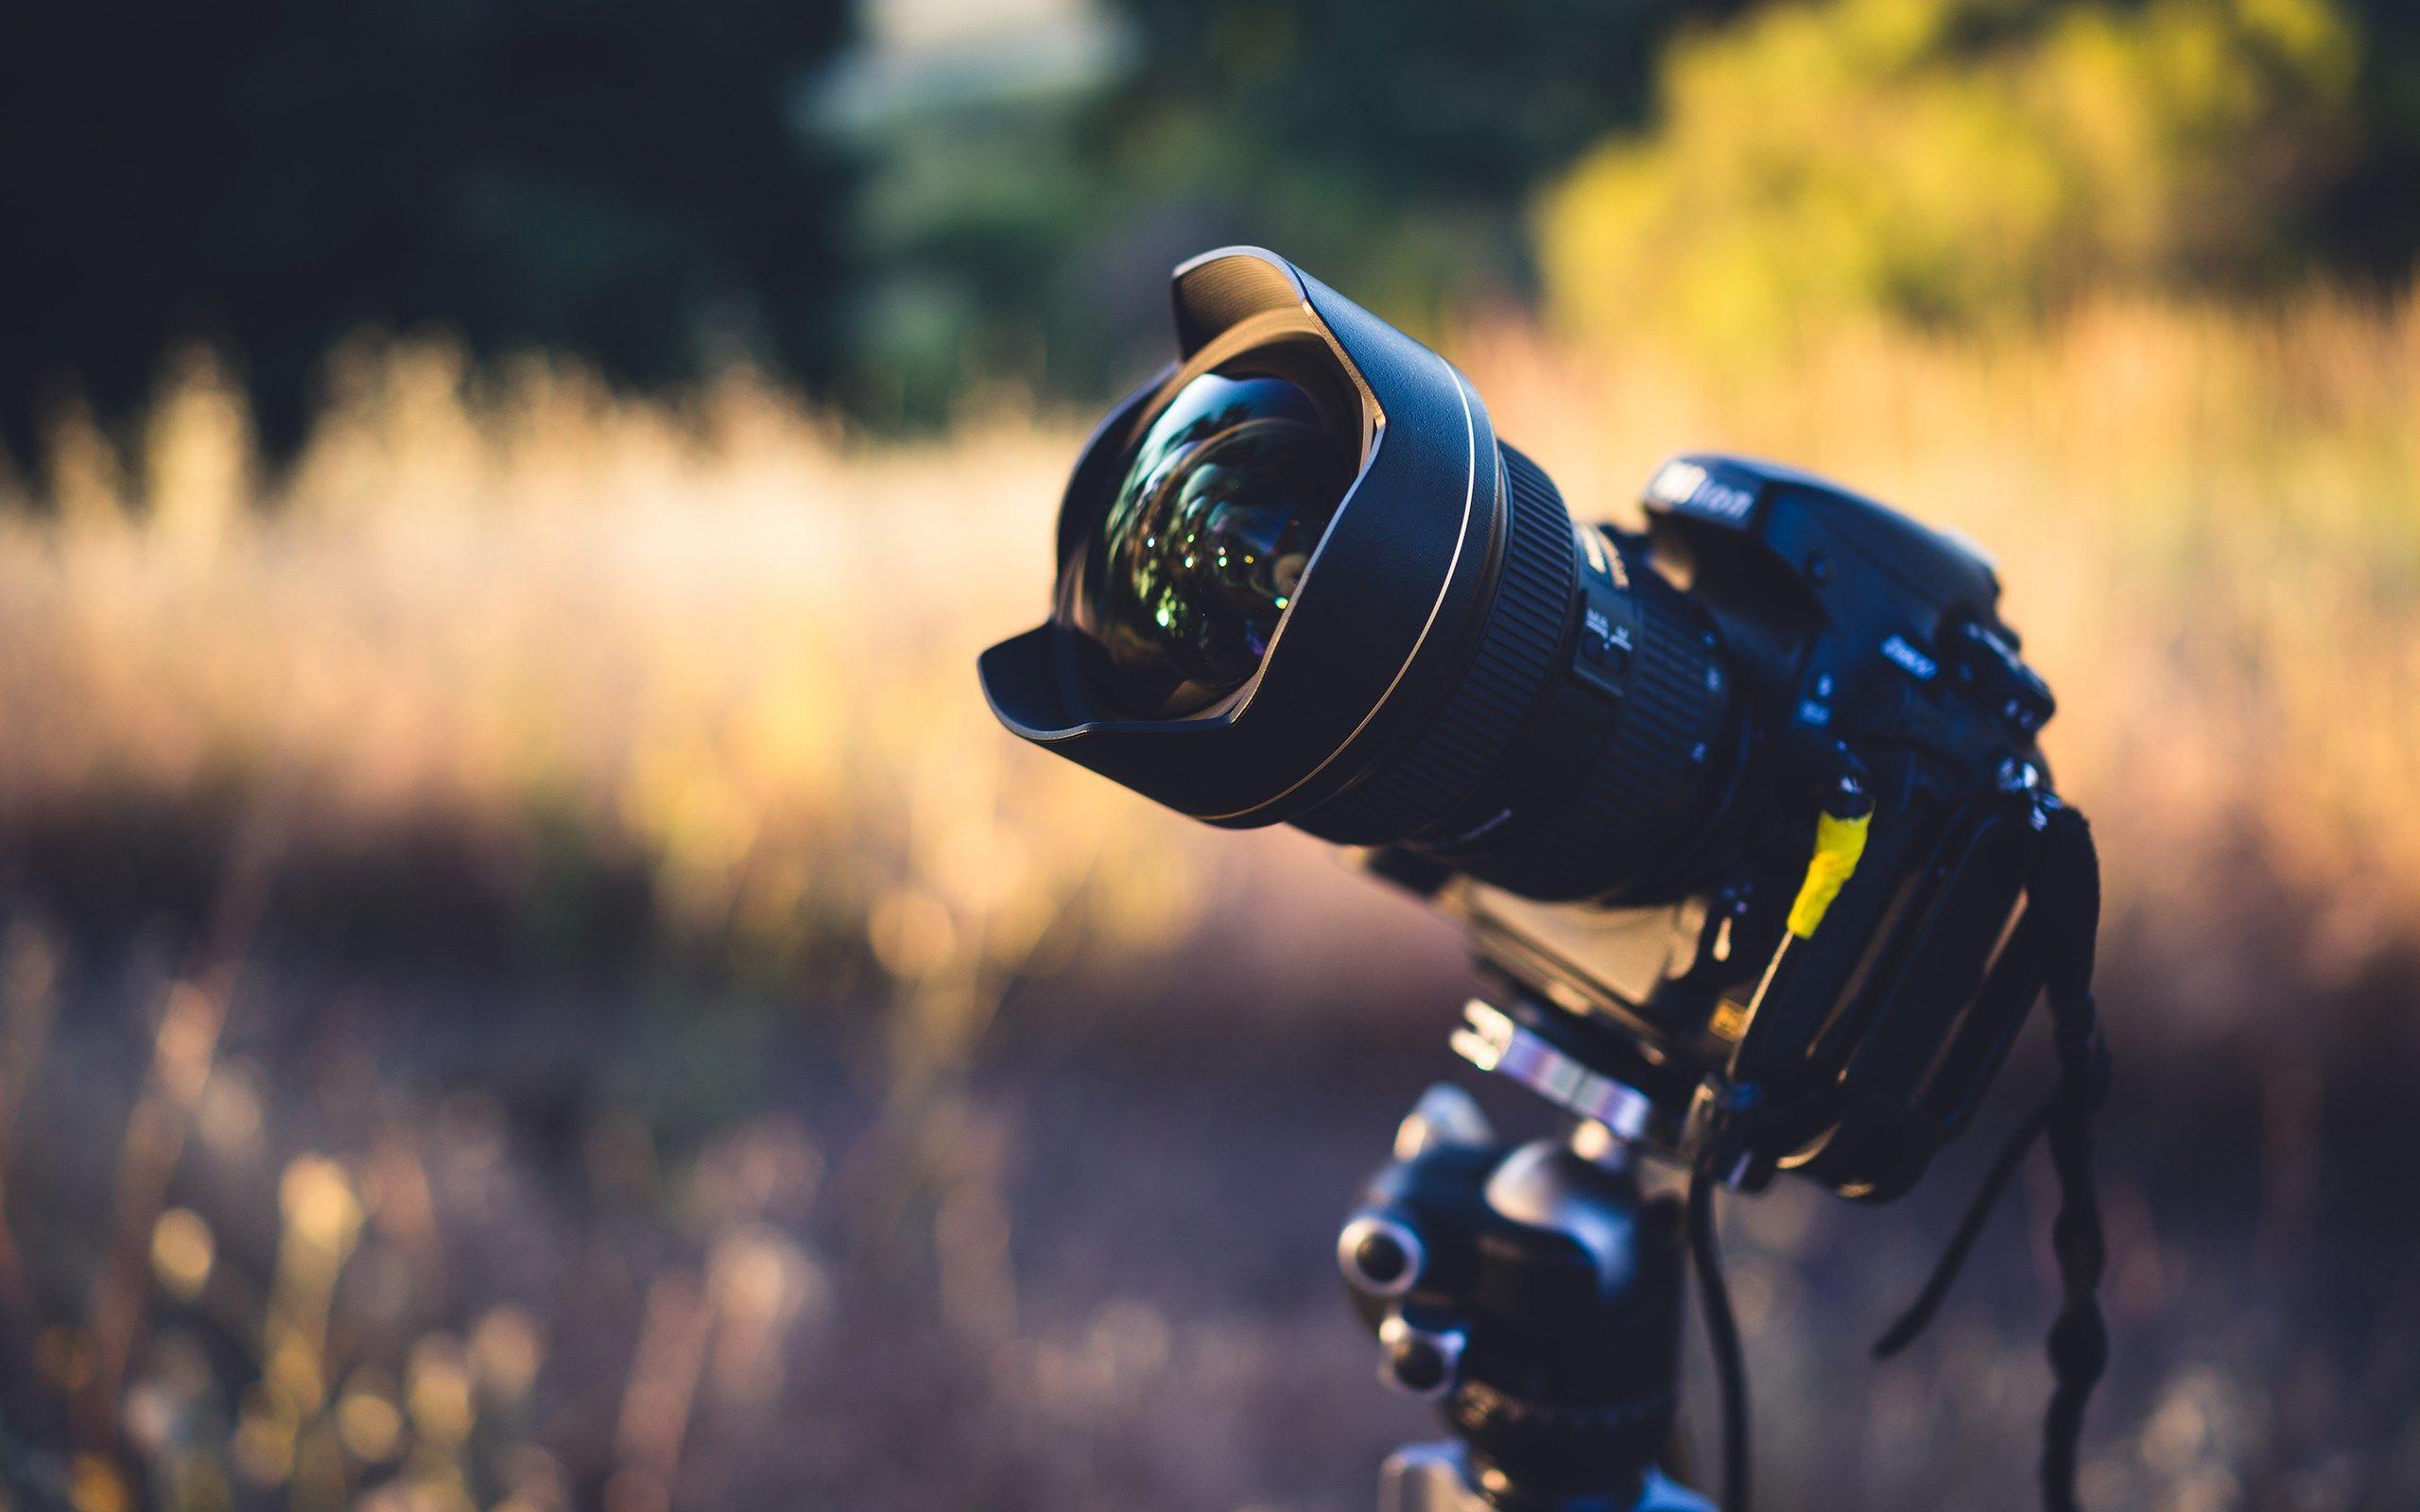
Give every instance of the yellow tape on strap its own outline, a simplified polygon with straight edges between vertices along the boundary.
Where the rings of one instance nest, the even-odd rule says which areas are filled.
[[[1825,815],[1818,816],[1815,845],[1804,881],[1789,915],[1787,924],[1789,933],[1801,938],[1810,938],[1841,888],[1853,874],[1864,850],[1871,817],[1870,814],[1847,819]]]

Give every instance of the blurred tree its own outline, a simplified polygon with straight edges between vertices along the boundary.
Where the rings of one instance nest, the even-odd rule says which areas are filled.
[[[1616,335],[1646,321],[1690,338],[1739,349],[1785,335],[1804,320],[1871,312],[1928,321],[1967,321],[2046,309],[2089,287],[2165,282],[2228,286],[2292,268],[2356,141],[2355,89],[2360,60],[2352,28],[2329,0],[1838,0],[1771,9],[1728,31],[1703,33],[1677,45],[1664,76],[1662,129],[1648,141],[1616,140],[1592,156],[1545,201],[1541,255],[1558,316],[1582,329]]]
[[[106,416],[146,392],[168,346],[191,335],[227,342],[242,358],[271,438],[293,434],[316,359],[352,325],[444,323],[485,351],[527,343],[587,352],[616,377],[651,380],[683,370],[711,343],[738,343],[810,380],[830,370],[842,171],[793,128],[800,81],[844,40],[847,0],[33,0],[0,20],[0,225],[9,269],[0,284],[0,438],[23,455],[49,404],[78,387]]]
[[[2348,170],[2339,179],[2322,212],[2321,231],[2326,249],[2353,270],[2401,287],[2412,278],[2414,254],[2420,254],[2420,7],[2410,0],[2351,0],[2362,45],[2356,110],[2360,121],[2360,138]]]
[[[240,359],[272,439],[293,434],[319,355],[352,325],[450,324],[486,352],[524,344],[587,353],[618,379],[657,380],[735,346],[881,422],[945,416],[971,381],[1004,375],[1055,393],[1097,394],[1164,352],[1163,281],[1175,259],[1226,241],[1268,242],[1420,332],[1457,307],[1548,284],[1560,317],[1602,329],[1652,318],[1694,335],[1737,339],[1845,309],[1954,320],[2044,305],[2107,280],[2255,280],[2313,250],[2400,279],[2420,235],[2420,9],[2406,0],[1561,0],[1493,9],[1432,0],[34,0],[0,15],[0,445],[24,456],[48,406],[79,388],[106,420],[147,393],[168,349],[199,335]],[[840,56],[858,4],[878,44]]]
[[[1607,129],[1641,119],[1657,43],[1683,7],[1658,0],[1608,5],[1562,0],[1537,6],[1478,9],[1449,0],[1348,0],[1301,7],[1252,0],[1205,5],[1181,0],[1123,0],[1122,10],[1141,31],[1145,63],[1127,83],[1121,107],[1137,129],[1165,131],[1188,119],[1207,129],[1236,188],[1345,165],[1374,187],[1435,198],[1500,200]]]
[[[1522,291],[1530,280],[1521,214],[1535,186],[1607,133],[1637,128],[1647,117],[1655,61],[1674,23],[1686,16],[1710,25],[1742,9],[1737,0],[1711,5],[1671,0],[1550,0],[1517,6],[1472,6],[1465,0],[1333,0],[1303,6],[1271,0],[1117,0],[1118,10],[1138,31],[1142,63],[1111,104],[1110,152],[1138,189],[1205,198],[1239,233],[1252,232],[1403,314],[1433,312],[1456,297]]]
[[[1179,258],[1228,241],[1270,244],[1415,330],[1472,300],[1528,293],[1531,283],[1524,215],[1537,185],[1607,133],[1642,120],[1658,45],[1682,14],[1719,18],[1738,7],[1670,0],[1548,0],[1514,7],[1474,7],[1461,0],[1025,0],[1011,9],[1053,11],[1054,49],[1029,15],[1014,35],[980,36],[972,18],[953,46],[927,45],[916,81],[892,77],[882,108],[860,113],[856,132],[873,167],[858,227],[874,286],[859,304],[874,408],[931,417],[971,371],[1008,372],[1051,389],[1090,393],[1136,374],[1165,352],[1165,278]]]

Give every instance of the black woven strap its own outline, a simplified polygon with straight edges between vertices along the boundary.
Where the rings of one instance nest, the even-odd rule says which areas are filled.
[[[2108,1341],[2098,1296],[2107,1259],[2092,1163],[2093,1119],[2107,1095],[2111,1066],[2091,989],[2100,899],[2097,854],[2086,820],[2071,807],[2049,807],[2043,849],[2029,890],[2027,913],[2002,961],[2028,980],[2038,963],[2062,1074],[2058,1091],[2029,1114],[1998,1154],[1919,1297],[1874,1346],[1877,1358],[1895,1353],[1915,1338],[1936,1314],[2000,1195],[2029,1150],[2046,1131],[2062,1194],[2051,1235],[2065,1297],[2048,1341],[2054,1382],[2039,1469],[2044,1502],[2049,1512],[2077,1512],[2077,1452],[2085,1406],[2107,1364]]]
[[[2100,908],[2100,872],[2088,825],[2076,810],[2062,808],[2052,812],[2044,858],[2051,918],[2045,935],[2046,999],[2051,1016],[2063,1080],[2048,1127],[2049,1148],[2063,1194],[2051,1233],[2066,1297],[2048,1341],[2054,1381],[2040,1469],[2046,1505],[2052,1512],[2075,1512],[2078,1448],[2086,1403],[2108,1361],[2108,1337],[2098,1297],[2107,1258],[2093,1168],[2093,1119],[2107,1095],[2111,1068],[2091,988]]]

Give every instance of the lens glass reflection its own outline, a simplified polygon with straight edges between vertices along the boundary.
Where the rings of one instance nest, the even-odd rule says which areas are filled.
[[[1203,708],[1242,685],[1260,665],[1315,547],[1352,482],[1357,453],[1330,433],[1310,395],[1293,384],[1273,377],[1230,377],[1213,373],[1190,380],[1148,429],[1093,539],[1083,579],[1080,622],[1107,654],[1123,697],[1136,712],[1176,715]]]

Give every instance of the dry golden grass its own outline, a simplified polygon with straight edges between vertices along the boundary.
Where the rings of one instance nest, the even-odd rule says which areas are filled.
[[[943,443],[861,442],[743,374],[676,404],[620,400],[572,370],[530,365],[477,375],[443,346],[342,352],[329,406],[290,475],[266,490],[239,398],[202,358],[182,365],[131,448],[65,422],[23,505],[0,519],[0,816],[257,789],[291,814],[292,845],[357,845],[432,820],[471,828],[527,868],[565,820],[635,854],[655,879],[659,923],[679,937],[757,942],[811,970],[817,942],[859,942],[941,1042],[964,1046],[1008,974],[1166,939],[1205,904],[1205,867],[1225,867],[1234,910],[1272,888],[1301,922],[1303,846],[1212,840],[994,730],[971,679],[973,652],[1042,605],[1048,522],[1078,427],[1007,404],[977,412]],[[1658,456],[1684,446],[1748,449],[1832,472],[1981,541],[2000,558],[2014,617],[2064,701],[2049,745],[2064,782],[2107,836],[2117,919],[2164,964],[2217,963],[2247,901],[2309,907],[2291,932],[2317,972],[2352,971],[2374,942],[2409,940],[2420,896],[2420,314],[2318,293],[2262,312],[2120,303],[2090,307],[2050,333],[1977,342],[1852,330],[1742,373],[1707,352],[1562,351],[1513,324],[1474,330],[1456,345],[1506,434],[1550,466],[1579,511],[1619,514]]]
[[[164,984],[152,1060],[120,1143],[107,1258],[83,1297],[40,1308],[8,1226],[0,1223],[0,1304],[41,1321],[32,1365],[76,1413],[64,1472],[76,1506],[123,1508],[142,1484],[197,1508],[277,1492],[292,1505],[467,1506],[483,1485],[514,1508],[564,1504],[565,1470],[524,1420],[531,1379],[551,1350],[579,1347],[510,1300],[448,1321],[421,1270],[443,1246],[431,1193],[498,1137],[475,1101],[426,1126],[398,1114],[364,1155],[268,1157],[253,1084],[219,1050],[235,972],[277,868],[434,827],[467,833],[537,887],[561,826],[639,858],[666,937],[773,954],[813,990],[882,993],[895,1008],[887,1107],[872,1136],[893,1211],[925,1211],[947,1324],[1001,1360],[1019,1334],[1000,1179],[959,1076],[1010,981],[1076,962],[1144,961],[1205,915],[1252,927],[1257,951],[1339,985],[1374,962],[1368,896],[1334,881],[1308,842],[1198,832],[1001,735],[974,689],[973,653],[1040,610],[1049,518],[1077,426],[1004,405],[975,415],[945,443],[902,447],[858,441],[743,375],[677,404],[617,400],[576,373],[535,366],[478,376],[441,346],[344,353],[333,402],[289,477],[267,483],[237,394],[200,358],[175,374],[143,436],[123,449],[71,420],[0,529],[0,820],[238,808],[246,816],[203,949]],[[2142,961],[2214,985],[2253,957],[2246,909],[2291,904],[2253,990],[2309,988],[2413,937],[2420,874],[2420,313],[2319,295],[2264,313],[2109,304],[2046,334],[1982,344],[1846,332],[1750,374],[1701,353],[1571,352],[1503,325],[1457,343],[1506,434],[1550,466],[1579,511],[1618,513],[1659,456],[1680,447],[1740,447],[1834,472],[1980,541],[1999,555],[2014,617],[2065,702],[2050,745],[2065,787],[2100,821],[2121,937]],[[612,1505],[666,1506],[710,1420],[763,1437],[790,1332],[832,1283],[787,1229],[822,1167],[801,1135],[769,1120],[699,1157],[675,1228],[695,1255],[647,1271],[600,1448]],[[20,920],[0,949],[0,1136],[45,1065],[55,958],[43,932]],[[277,1196],[274,1249],[252,1263],[171,1177],[202,1156]],[[412,1314],[367,1344],[337,1286],[369,1263],[411,1280]],[[154,1317],[207,1304],[246,1363],[220,1381],[180,1328],[146,1346]]]
[[[0,523],[0,639],[11,644],[0,710],[28,738],[0,761],[0,804],[19,815],[251,792],[287,814],[291,847],[349,851],[430,825],[471,831],[536,885],[550,834],[564,823],[639,857],[667,934],[684,939],[761,944],[810,967],[822,944],[850,939],[962,1038],[1001,969],[1174,931],[1190,904],[1186,870],[1156,860],[1181,826],[1118,804],[996,734],[973,686],[973,653],[1038,601],[1050,475],[1072,440],[1062,428],[996,420],[947,448],[854,449],[762,386],[735,379],[680,407],[615,402],[577,375],[530,367],[475,381],[447,349],[424,347],[341,358],[337,400],[275,496],[260,500],[240,398],[198,362],[166,393],[130,466],[85,426],[62,427],[44,475],[50,498]]]

